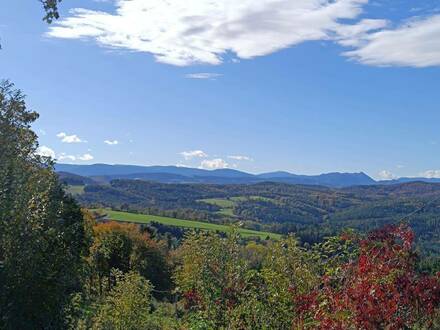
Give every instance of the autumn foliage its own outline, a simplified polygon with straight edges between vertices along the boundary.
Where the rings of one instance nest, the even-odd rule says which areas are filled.
[[[308,294],[296,296],[295,301],[297,317],[294,323],[299,328],[328,329],[401,329],[417,326],[424,328],[431,328],[435,312],[440,302],[440,284],[438,275],[434,277],[417,274],[415,270],[416,256],[412,248],[414,237],[412,230],[404,224],[397,226],[389,226],[373,232],[364,239],[357,241],[359,248],[359,257],[343,265],[341,271],[334,277],[324,275],[320,285]]]
[[[112,277],[112,271],[116,269],[122,272],[136,271],[153,283],[156,289],[161,291],[170,289],[170,281],[169,268],[166,258],[166,253],[164,243],[151,239],[147,233],[143,233],[139,230],[139,226],[132,224],[123,224],[115,222],[96,224],[93,228],[93,238],[88,259],[88,264],[90,265],[92,276],[90,277],[93,287],[97,288],[100,294],[104,291],[104,282],[108,291],[114,284]]]
[[[241,329],[367,329],[429,329],[438,328],[438,308],[440,304],[440,277],[421,274],[416,271],[417,256],[413,248],[414,234],[407,225],[386,226],[363,237],[350,233],[331,238],[311,251],[299,248],[292,237],[266,246],[265,256],[260,266],[252,269],[246,259],[246,247],[240,247],[233,238],[223,239],[212,236],[190,236],[184,244],[183,267],[178,271],[177,282],[181,289],[188,324],[216,328]]]

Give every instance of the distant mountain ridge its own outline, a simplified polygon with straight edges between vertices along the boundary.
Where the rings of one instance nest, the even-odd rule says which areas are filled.
[[[440,179],[414,178],[416,179],[407,178],[385,181],[376,181],[363,172],[355,173],[342,173],[336,172],[317,175],[299,175],[281,171],[259,174],[252,174],[233,169],[225,169],[207,170],[203,169],[173,166],[150,166],[95,164],[89,165],[66,164],[56,164],[55,168],[57,172],[62,173],[62,177],[66,178],[70,174],[87,178],[87,183],[91,180],[102,183],[109,182],[116,179],[128,179],[150,181],[154,181],[164,183],[199,183],[222,184],[249,184],[263,182],[273,182],[293,184],[312,185],[317,185],[329,187],[344,187],[370,185],[385,184],[392,184],[417,181],[434,182],[440,182]]]

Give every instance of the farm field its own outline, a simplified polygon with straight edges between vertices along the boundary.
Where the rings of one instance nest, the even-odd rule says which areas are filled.
[[[216,198],[202,199],[197,201],[217,206],[221,208],[217,213],[227,216],[233,217],[234,215],[233,210],[236,205],[240,202],[247,201],[262,201],[273,202],[274,199],[267,198],[259,196],[235,196],[237,197],[221,198]]]
[[[85,186],[83,185],[68,185],[66,188],[66,192],[69,194],[74,195],[72,196],[83,194]]]
[[[106,215],[106,219],[110,220],[143,224],[153,222],[157,222],[165,225],[188,228],[224,232],[228,232],[232,230],[231,226],[215,224],[197,221],[178,219],[174,218],[150,215],[131,213],[128,212],[114,211],[107,209],[93,209],[90,211],[95,211]],[[253,230],[238,228],[238,232],[244,237],[259,237],[264,240],[268,237],[272,239],[280,239],[282,235],[266,232],[261,232]]]

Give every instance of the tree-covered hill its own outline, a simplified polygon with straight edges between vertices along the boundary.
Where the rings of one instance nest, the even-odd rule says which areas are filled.
[[[307,185],[294,185],[279,183],[267,183],[227,185],[193,184],[167,184],[137,180],[115,180],[107,184],[96,184],[86,185],[83,194],[77,196],[78,201],[86,207],[107,207],[144,213],[171,216],[215,222],[233,222],[240,221],[249,228],[286,234],[292,231],[300,236],[304,242],[314,243],[328,235],[336,233],[347,227],[362,231],[368,231],[378,227],[398,221],[417,210],[419,211],[408,219],[423,242],[424,248],[440,251],[439,241],[440,231],[438,216],[440,212],[440,184],[417,182],[390,185],[358,186],[339,189]]]

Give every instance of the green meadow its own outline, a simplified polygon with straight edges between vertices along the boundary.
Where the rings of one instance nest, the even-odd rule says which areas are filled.
[[[233,229],[228,225],[223,225],[204,222],[179,219],[174,218],[150,215],[131,213],[118,211],[114,211],[107,209],[95,209],[93,210],[106,215],[106,219],[110,220],[143,224],[154,222],[160,223],[165,225],[188,228],[206,230],[210,231],[229,232]],[[282,235],[267,232],[263,232],[241,228],[237,228],[238,232],[244,237],[259,237],[264,240],[268,237],[272,239],[279,239]]]
[[[202,199],[197,201],[217,206],[221,209],[216,213],[226,216],[233,217],[234,215],[233,210],[236,205],[240,202],[247,201],[265,201],[272,202],[275,200],[259,196],[234,196],[236,197],[222,198],[218,198]]]
[[[66,187],[66,192],[69,194],[74,195],[72,196],[83,194],[85,186],[83,185],[70,185]]]

